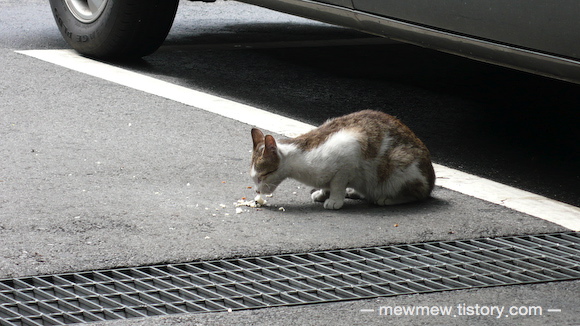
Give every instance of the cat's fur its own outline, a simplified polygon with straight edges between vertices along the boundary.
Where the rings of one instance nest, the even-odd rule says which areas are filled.
[[[329,120],[318,128],[295,138],[276,141],[272,135],[265,135],[254,127],[251,132],[253,144],[251,175],[257,186],[257,192],[263,194],[271,194],[284,179],[291,178],[318,189],[311,194],[313,201],[324,202],[324,209],[338,209],[342,207],[345,198],[362,198],[379,205],[399,204],[428,198],[434,186],[435,176],[428,149],[415,135],[411,130],[394,117],[378,111],[365,110]]]

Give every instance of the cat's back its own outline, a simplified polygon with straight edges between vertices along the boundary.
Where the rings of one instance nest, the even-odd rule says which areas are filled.
[[[364,110],[328,120],[317,128],[309,132],[295,138],[286,140],[287,143],[293,144],[302,150],[306,151],[310,151],[319,147],[328,141],[330,138],[338,133],[348,133],[357,138],[362,148],[363,152],[367,158],[375,156],[378,152],[386,137],[391,139],[398,143],[405,143],[413,146],[424,147],[420,140],[416,137],[410,129],[403,124],[396,118],[383,112],[371,110]]]

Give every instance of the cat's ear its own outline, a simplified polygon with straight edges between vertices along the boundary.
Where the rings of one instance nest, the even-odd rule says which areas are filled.
[[[256,128],[252,128],[251,130],[251,134],[253,142],[253,148],[256,149],[260,144],[264,143],[264,135],[260,130]]]
[[[265,157],[269,157],[276,156],[277,154],[277,145],[275,140],[273,136],[269,135],[265,135],[265,145],[263,155]]]

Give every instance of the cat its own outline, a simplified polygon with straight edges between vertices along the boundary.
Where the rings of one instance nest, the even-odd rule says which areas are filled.
[[[393,116],[378,111],[364,110],[328,120],[319,127],[295,138],[277,140],[271,135],[266,135],[257,128],[252,128],[251,133],[253,144],[250,174],[256,185],[256,193],[261,194],[272,194],[281,182],[288,177],[315,188],[310,197],[317,202],[322,202],[325,209],[339,209],[343,206],[345,198],[363,199],[378,205],[390,205],[401,204],[428,198],[434,187],[435,175],[428,149],[409,128]]]

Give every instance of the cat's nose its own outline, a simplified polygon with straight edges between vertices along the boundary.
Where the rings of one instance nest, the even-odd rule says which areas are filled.
[[[255,191],[257,192],[255,193],[260,194],[260,191],[258,190]]]

